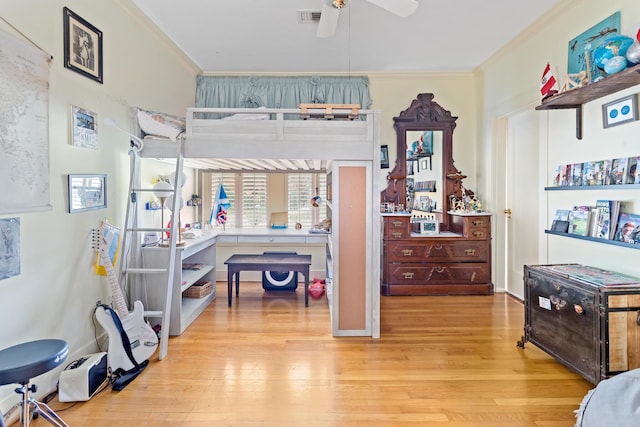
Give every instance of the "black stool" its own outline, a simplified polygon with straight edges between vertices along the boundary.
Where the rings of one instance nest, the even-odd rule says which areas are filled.
[[[39,414],[53,425],[61,427],[69,427],[66,423],[50,408],[46,404],[29,397],[29,392],[36,392],[37,388],[35,384],[29,385],[31,379],[49,371],[63,363],[68,356],[68,345],[66,341],[55,339],[44,339],[24,343],[0,350],[0,385],[15,384],[21,384],[21,387],[15,389],[16,393],[22,394],[21,409],[21,426],[28,427],[33,416]],[[0,412],[0,426],[5,425]]]

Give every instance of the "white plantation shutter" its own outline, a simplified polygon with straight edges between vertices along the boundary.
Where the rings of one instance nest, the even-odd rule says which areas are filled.
[[[326,174],[297,173],[288,175],[288,217],[289,225],[292,226],[296,223],[302,224],[303,228],[310,228],[319,222],[324,211],[324,202],[326,195]],[[320,206],[316,208],[311,205],[311,198],[318,194],[321,198]]]
[[[265,227],[268,221],[267,214],[268,208],[267,201],[267,174],[263,173],[256,174],[248,173],[242,174],[242,187],[241,192],[242,196],[242,227]]]
[[[225,192],[231,204],[227,214],[227,220],[225,226],[230,227],[234,227],[239,223],[237,220],[238,208],[236,196],[237,193],[236,188],[236,173],[211,173],[211,200],[212,204],[215,203],[216,194],[221,183],[224,188]],[[214,206],[210,206],[209,211],[205,214],[209,215]],[[215,225],[215,218],[214,223]]]

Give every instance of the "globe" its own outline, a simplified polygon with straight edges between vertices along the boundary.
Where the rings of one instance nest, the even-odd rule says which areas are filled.
[[[625,57],[617,55],[611,58],[604,63],[604,70],[608,75],[612,75],[625,69],[627,65],[627,61]]]
[[[615,56],[625,56],[628,48],[634,43],[634,40],[630,37],[618,35],[619,36],[613,36],[606,39],[593,51],[593,59],[594,63],[598,68],[603,69],[606,62]]]
[[[626,56],[627,61],[632,64],[639,64],[640,62],[640,42],[637,42],[633,44],[627,49]]]

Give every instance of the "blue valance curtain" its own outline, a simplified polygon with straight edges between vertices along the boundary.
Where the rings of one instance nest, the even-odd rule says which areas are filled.
[[[196,107],[221,108],[255,108],[259,107],[274,108],[299,108],[300,103],[339,104],[359,104],[363,110],[371,107],[371,99],[369,95],[369,79],[365,76],[257,76],[197,76]]]

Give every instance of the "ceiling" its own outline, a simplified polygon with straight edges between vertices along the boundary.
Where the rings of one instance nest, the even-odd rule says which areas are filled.
[[[199,66],[203,73],[333,73],[400,72],[458,72],[471,71],[562,0],[513,1],[509,0],[418,0],[419,6],[414,14],[406,18],[401,18],[365,0],[349,0],[341,11],[335,37],[317,38],[318,23],[298,23],[298,11],[320,11],[324,3],[329,4],[331,0],[217,0],[132,0],[179,48]]]

